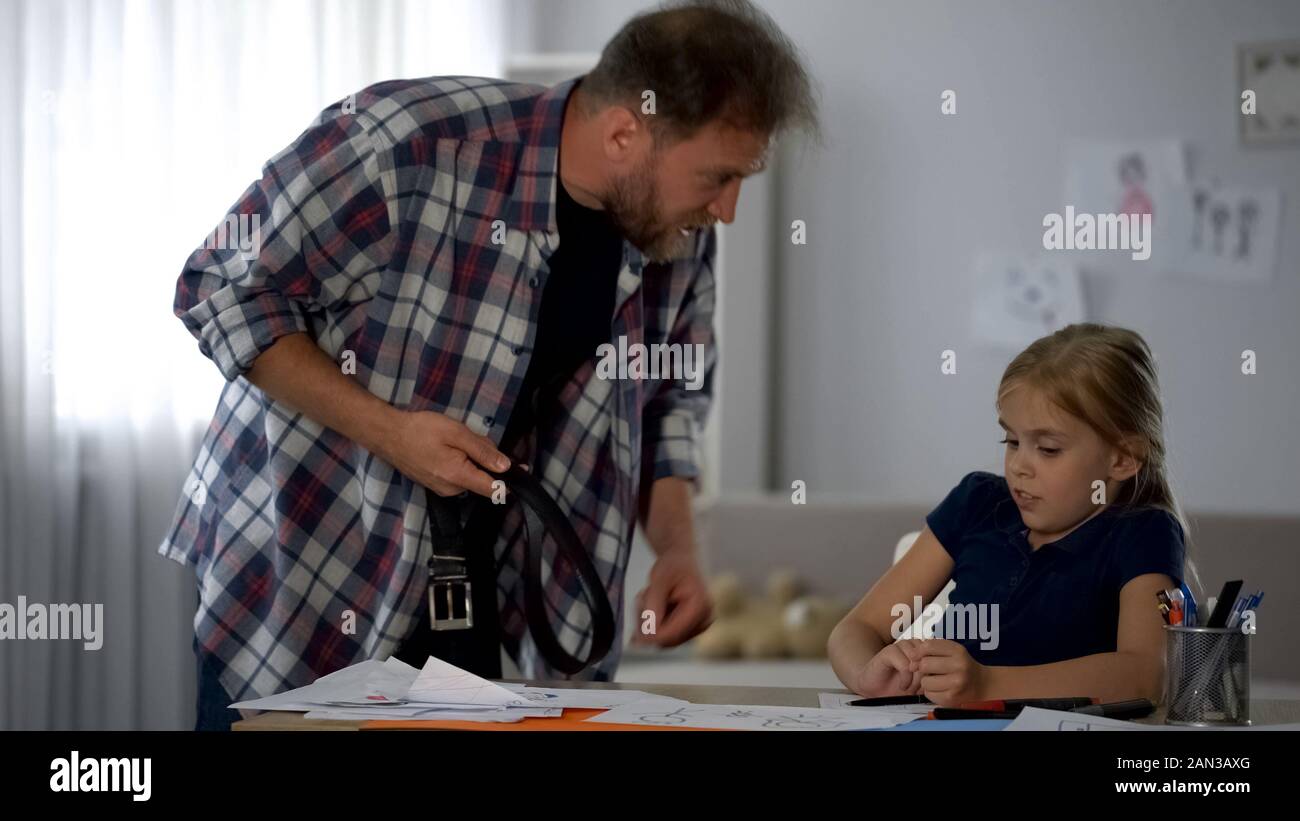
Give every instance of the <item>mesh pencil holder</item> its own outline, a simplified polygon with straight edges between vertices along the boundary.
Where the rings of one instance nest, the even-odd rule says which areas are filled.
[[[1217,628],[1187,627],[1166,625],[1167,655],[1166,724],[1195,726],[1249,725],[1250,659],[1250,636],[1237,628]]]

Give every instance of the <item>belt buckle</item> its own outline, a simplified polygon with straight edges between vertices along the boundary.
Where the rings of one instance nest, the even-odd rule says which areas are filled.
[[[430,624],[433,631],[440,631],[469,629],[473,627],[472,607],[472,586],[467,573],[437,573],[431,566],[428,590]],[[435,559],[460,562],[463,567],[465,562],[463,558],[448,556],[434,556]]]

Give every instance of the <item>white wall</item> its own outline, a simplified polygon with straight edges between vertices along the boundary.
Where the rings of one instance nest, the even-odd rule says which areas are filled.
[[[1089,273],[1084,283],[1091,319],[1135,328],[1153,345],[1161,368],[1175,487],[1190,510],[1299,513],[1300,438],[1294,429],[1300,398],[1300,275],[1300,146],[1245,149],[1237,143],[1235,46],[1244,41],[1300,38],[1300,2],[1100,0],[1084,4],[1035,2],[848,2],[773,0],[762,4],[805,52],[822,87],[827,149],[782,170],[774,196],[778,226],[803,218],[809,225],[809,245],[783,248],[776,262],[778,312],[773,339],[724,340],[724,349],[772,344],[779,356],[770,365],[780,387],[776,413],[774,486],[804,478],[811,493],[849,494],[883,503],[934,503],[968,469],[1000,469],[1002,458],[991,398],[1010,353],[980,352],[968,337],[969,267],[982,249],[1027,253],[1040,246],[1042,216],[1063,207],[1063,145],[1069,137],[1183,137],[1195,151],[1196,165],[1227,182],[1281,186],[1285,202],[1280,268],[1273,283],[1237,288],[1189,279]],[[537,47],[544,51],[597,50],[642,3],[550,0],[537,20]],[[731,401],[726,419],[750,433],[765,427]],[[724,437],[724,490],[729,459],[752,461],[752,453]],[[958,375],[941,377],[938,356],[946,347],[958,351]],[[958,115],[941,117],[938,94],[949,87],[958,93]],[[1245,347],[1259,352],[1259,374],[1245,378],[1238,368]]]

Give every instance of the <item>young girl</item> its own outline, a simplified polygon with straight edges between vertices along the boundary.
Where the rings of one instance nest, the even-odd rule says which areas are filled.
[[[1111,701],[1145,697],[1158,703],[1164,691],[1165,639],[1156,594],[1183,581],[1185,522],[1168,485],[1156,369],[1148,345],[1132,330],[1076,323],[1034,342],[1006,367],[995,402],[1005,437],[1004,475],[970,472],[926,518],[926,527],[905,556],[882,577],[834,630],[827,646],[833,668],[845,686],[864,696],[921,694],[945,706],[993,698],[1089,696]],[[951,579],[956,583],[943,624],[956,626],[955,638],[899,639],[899,613],[911,613],[915,595],[928,604]]]

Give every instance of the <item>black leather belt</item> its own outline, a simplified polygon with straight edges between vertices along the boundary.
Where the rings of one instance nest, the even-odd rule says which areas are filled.
[[[508,503],[517,498],[524,517],[526,559],[524,573],[526,615],[533,640],[549,666],[566,675],[573,675],[602,660],[614,642],[615,620],[609,598],[592,561],[564,513],[532,474],[515,465],[504,472],[488,474],[505,482]],[[442,497],[425,488],[426,504],[430,514],[432,552],[429,562],[429,618],[434,632],[472,630],[475,624],[469,556],[455,497]],[[576,657],[566,651],[558,640],[547,613],[542,582],[543,548],[548,533],[557,546],[556,561],[566,561],[576,573],[592,616],[592,641],[585,657]],[[491,551],[496,538],[474,548]],[[482,615],[495,620],[497,612]]]

